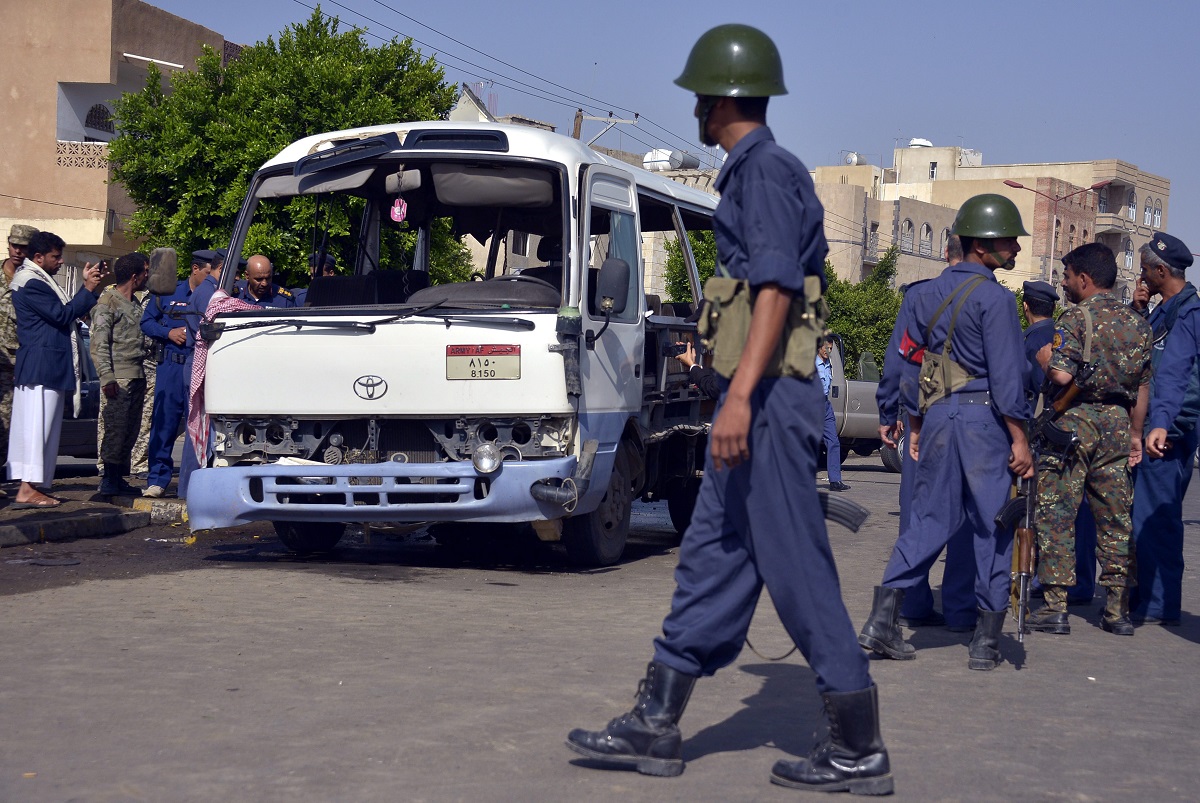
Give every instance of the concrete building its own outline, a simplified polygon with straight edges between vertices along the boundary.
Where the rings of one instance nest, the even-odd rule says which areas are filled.
[[[830,243],[830,258],[841,278],[856,278],[868,271],[883,250],[895,242],[902,248],[896,283],[904,283],[934,275],[941,267],[941,253],[956,211],[965,199],[981,193],[1001,193],[1015,202],[1032,237],[1024,241],[1014,271],[997,274],[1003,282],[1014,289],[1027,279],[1040,279],[1061,285],[1061,256],[1078,245],[1099,240],[1116,253],[1119,267],[1118,292],[1127,298],[1138,273],[1136,250],[1168,223],[1170,181],[1117,159],[1072,162],[986,165],[980,152],[961,147],[934,147],[926,140],[913,140],[908,147],[895,149],[892,169],[860,163],[856,153],[847,160],[856,164],[817,168],[813,173],[819,195],[827,208],[826,233]],[[1098,190],[1087,189],[1101,182],[1109,183]]]
[[[125,235],[124,224],[134,207],[121,186],[111,183],[106,142],[114,137],[113,101],[124,92],[138,92],[144,87],[149,62],[155,62],[164,75],[164,91],[171,72],[192,67],[206,44],[228,59],[235,58],[241,48],[215,32],[137,0],[7,0],[4,29],[16,55],[7,71],[6,90],[0,100],[0,114],[6,122],[0,134],[0,226],[5,233],[13,223],[25,223],[59,234],[68,244],[65,256],[69,264],[110,258],[135,249]]]

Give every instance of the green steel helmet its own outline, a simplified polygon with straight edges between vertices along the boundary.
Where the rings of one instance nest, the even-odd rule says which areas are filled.
[[[990,239],[1029,236],[1023,225],[1019,211],[1013,201],[1002,195],[989,193],[971,197],[964,202],[958,212],[951,230],[952,234],[964,237],[983,239]]]
[[[715,27],[703,34],[693,47],[683,71],[673,83],[699,95],[719,97],[763,97],[787,94],[779,52],[770,38],[758,29],[742,24],[726,24]]]

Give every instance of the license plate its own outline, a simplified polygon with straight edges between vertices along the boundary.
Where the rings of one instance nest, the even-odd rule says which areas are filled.
[[[447,345],[446,350],[446,379],[451,380],[502,380],[521,379],[521,366],[520,345],[492,345]]]

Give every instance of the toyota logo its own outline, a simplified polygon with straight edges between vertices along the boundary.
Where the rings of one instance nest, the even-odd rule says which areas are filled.
[[[374,400],[382,397],[387,392],[388,386],[385,380],[379,376],[367,375],[356,379],[353,385],[354,392],[359,397],[365,400]]]

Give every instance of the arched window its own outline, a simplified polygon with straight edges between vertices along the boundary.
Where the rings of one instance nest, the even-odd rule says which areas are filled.
[[[1137,199],[1135,190],[1130,190],[1127,201],[1127,215],[1129,220],[1136,221],[1137,205]]]
[[[1089,242],[1088,237],[1088,232],[1087,228],[1082,230],[1081,244]]]
[[[1109,209],[1108,190],[1107,186],[1102,188],[1098,191],[1097,212],[1103,214],[1108,213]]]
[[[1151,204],[1151,200],[1149,196],[1147,196],[1144,208],[1144,221],[1143,225],[1149,226],[1152,224],[1153,214],[1153,210]]]
[[[103,104],[95,104],[89,110],[85,119],[85,127],[112,135],[115,134],[115,130],[110,110]]]
[[[1076,226],[1072,224],[1069,228],[1067,244],[1067,252],[1074,250],[1076,241]]]
[[[1133,243],[1131,238],[1126,238],[1125,243],[1125,267],[1128,269],[1132,269],[1133,265],[1134,255]]]
[[[950,228],[943,228],[941,233],[939,254],[944,257],[947,251],[950,235]]]
[[[1063,246],[1061,234],[1061,220],[1056,218],[1054,222],[1054,232],[1055,252],[1054,256],[1058,256],[1062,254],[1062,246]]]
[[[1161,228],[1162,224],[1162,204],[1161,199],[1156,199],[1155,204],[1153,218],[1153,226],[1156,228]]]
[[[902,224],[901,251],[907,253],[913,253],[914,245],[914,225],[911,220],[905,219]]]
[[[932,256],[933,252],[933,240],[932,227],[927,223],[923,223],[921,230],[920,253],[923,256]]]

